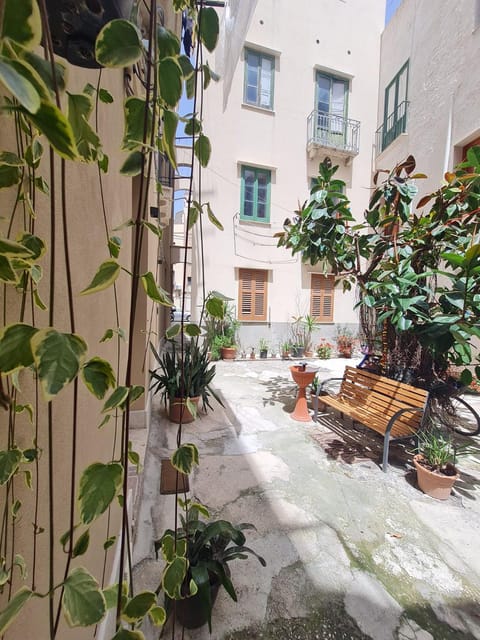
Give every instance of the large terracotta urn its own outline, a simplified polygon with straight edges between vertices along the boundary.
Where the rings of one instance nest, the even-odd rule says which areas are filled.
[[[307,369],[305,365],[292,365],[290,369],[292,377],[298,387],[296,405],[291,417],[295,420],[305,422],[310,422],[312,419],[309,413],[307,404],[306,393],[306,388],[312,383],[316,373],[316,370]]]

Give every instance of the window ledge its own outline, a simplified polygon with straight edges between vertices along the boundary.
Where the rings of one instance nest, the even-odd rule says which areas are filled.
[[[241,107],[250,110],[266,114],[273,116],[275,115],[275,110],[264,107],[260,107],[255,105],[252,105],[248,103],[242,102]]]
[[[255,219],[242,218],[239,214],[239,224],[253,225],[258,226],[263,228],[270,227],[270,229],[272,225],[270,220],[263,221]]]
[[[386,146],[382,151],[377,154],[376,159],[377,160],[381,159],[384,153],[385,154],[389,151],[393,149],[398,145],[400,140],[406,140],[408,137],[408,132],[404,132],[402,133],[401,133]]]

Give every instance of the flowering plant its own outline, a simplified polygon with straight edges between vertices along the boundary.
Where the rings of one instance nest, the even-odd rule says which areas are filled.
[[[317,347],[317,357],[322,359],[326,359],[330,358],[332,353],[333,345],[327,341],[326,341],[323,337]]]

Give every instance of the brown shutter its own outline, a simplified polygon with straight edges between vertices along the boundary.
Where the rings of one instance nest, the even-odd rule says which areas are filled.
[[[253,321],[265,321],[267,318],[267,279],[268,272],[264,270],[246,269],[239,269],[239,319]]]
[[[321,274],[311,274],[311,310],[310,315],[315,318],[318,322],[333,322],[334,292],[334,277]]]

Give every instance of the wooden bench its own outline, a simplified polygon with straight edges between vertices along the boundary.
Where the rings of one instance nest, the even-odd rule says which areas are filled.
[[[314,404],[314,420],[317,421],[319,404],[327,405],[340,412],[342,418],[345,413],[356,422],[360,423],[384,436],[384,443],[382,468],[386,473],[388,465],[389,444],[391,440],[416,439],[417,432],[422,425],[423,417],[428,397],[427,391],[360,369],[352,367],[346,367],[343,378],[331,378],[322,382],[317,393],[313,398]],[[331,380],[342,380],[340,390],[336,395],[325,395],[325,387]]]

